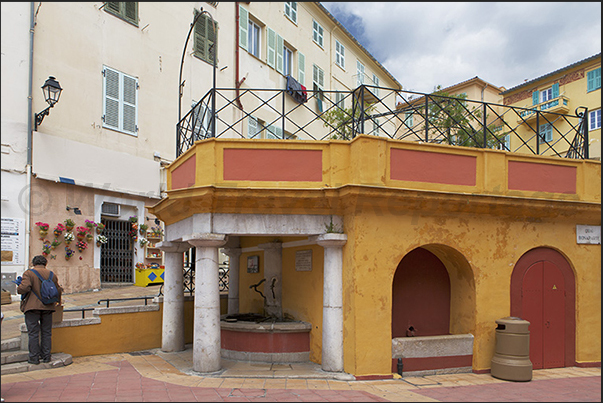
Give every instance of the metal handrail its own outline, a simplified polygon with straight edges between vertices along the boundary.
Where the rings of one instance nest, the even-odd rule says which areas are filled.
[[[156,296],[145,296],[143,297],[120,298],[115,298],[101,299],[96,303],[100,305],[103,301],[106,302],[107,306],[106,306],[108,309],[110,302],[113,302],[126,301],[135,300],[139,300],[144,299],[145,303],[145,305],[148,305],[147,300],[156,298]]]
[[[177,156],[194,145],[195,141],[216,137],[237,138],[250,138],[242,127],[251,118],[263,117],[264,124],[261,130],[269,131],[272,126],[280,130],[279,139],[304,138],[311,140],[341,139],[350,141],[359,134],[373,134],[394,139],[484,148],[495,148],[507,151],[581,159],[588,158],[587,143],[583,140],[588,134],[584,132],[586,113],[571,115],[534,108],[515,107],[434,94],[428,94],[367,85],[363,85],[352,91],[306,90],[306,102],[295,100],[291,95],[291,90],[284,89],[240,88],[238,96],[233,88],[219,88],[210,90],[177,124]],[[556,138],[554,142],[547,142],[540,133],[540,126],[551,124]],[[334,124],[324,117],[337,113],[346,118]],[[512,136],[517,147],[510,149],[505,144],[506,135]],[[420,123],[409,125],[404,117],[410,112]],[[340,107],[341,99],[349,105],[350,99],[353,107],[345,109]],[[242,100],[247,107],[242,112],[237,103]],[[370,122],[374,125],[372,132],[365,124]],[[536,126],[532,126],[535,114]],[[270,138],[278,137],[272,132]]]

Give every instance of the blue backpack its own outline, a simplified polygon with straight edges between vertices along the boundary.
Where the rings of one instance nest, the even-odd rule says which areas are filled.
[[[31,269],[37,276],[41,282],[40,295],[34,292],[32,286],[32,290],[44,305],[52,304],[59,301],[59,293],[53,280],[53,272],[51,271],[48,279],[43,279],[41,275],[35,270]]]

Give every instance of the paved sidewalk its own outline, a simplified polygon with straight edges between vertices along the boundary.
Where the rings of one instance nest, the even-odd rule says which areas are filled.
[[[61,402],[136,401],[235,401],[239,402],[290,401],[340,401],[344,402],[409,401],[427,402],[442,401],[499,401],[503,402],[520,401],[549,402],[560,401],[601,402],[601,368],[563,368],[533,371],[533,380],[529,382],[513,382],[497,379],[488,374],[454,374],[369,381],[356,381],[346,374],[333,375],[322,371],[318,365],[312,363],[296,364],[265,364],[222,360],[223,371],[211,376],[198,374],[192,370],[192,349],[189,344],[184,352],[164,353],[157,349],[144,352],[75,357],[72,364],[64,367],[1,376],[1,393],[6,402],[57,401]],[[125,286],[106,288],[97,292],[76,293],[64,295],[64,307],[99,307],[97,300],[107,298],[127,298],[139,296],[156,296],[159,290],[158,286],[148,287]],[[2,340],[19,336],[18,328],[23,321],[18,302],[1,306],[6,318],[2,324]],[[118,304],[144,304],[143,300]]]

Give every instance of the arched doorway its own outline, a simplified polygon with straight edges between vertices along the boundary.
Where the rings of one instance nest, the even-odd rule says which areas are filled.
[[[439,258],[429,251],[423,248],[416,248],[410,252],[400,261],[394,276],[392,288],[392,337],[447,335],[450,334],[450,280],[446,268]]]
[[[553,368],[575,365],[575,282],[573,270],[563,255],[552,249],[541,247],[529,251],[522,256],[516,264],[511,277],[511,315],[530,321],[530,358],[534,369]]]

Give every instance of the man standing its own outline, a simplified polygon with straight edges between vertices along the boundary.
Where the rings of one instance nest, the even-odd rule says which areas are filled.
[[[45,364],[51,360],[52,315],[55,310],[56,302],[48,304],[44,304],[41,299],[41,294],[42,282],[33,270],[34,270],[46,281],[52,274],[52,279],[58,292],[58,304],[61,305],[61,298],[63,290],[59,284],[57,276],[46,268],[47,260],[43,255],[37,255],[32,260],[33,267],[25,271],[16,291],[22,295],[21,310],[25,315],[25,321],[28,332],[28,338],[29,356],[28,363],[36,365],[40,363],[40,358]],[[38,339],[41,331],[41,341]]]

